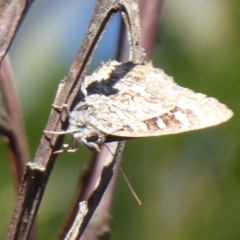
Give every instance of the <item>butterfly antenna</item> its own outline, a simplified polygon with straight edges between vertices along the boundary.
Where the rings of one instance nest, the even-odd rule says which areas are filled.
[[[128,180],[128,179],[120,165],[117,163],[117,164],[124,179],[133,197],[137,203],[138,205],[142,205],[141,201],[135,192],[130,183]],[[113,156],[115,155],[110,151],[109,147],[105,144],[104,145],[109,151],[112,155]]]
[[[127,178],[124,172],[121,167],[120,165],[119,167],[120,171],[129,189],[134,198],[138,205],[141,205],[142,204],[141,201],[135,192]]]

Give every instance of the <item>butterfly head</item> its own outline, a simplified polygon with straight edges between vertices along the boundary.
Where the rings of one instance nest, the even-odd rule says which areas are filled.
[[[100,131],[94,126],[94,122],[91,121],[94,112],[94,108],[95,107],[90,104],[83,103],[79,103],[74,109],[71,113],[71,116],[69,120],[69,126],[68,130],[72,132],[73,142],[76,147],[77,147],[78,143],[81,143],[87,147],[92,150],[99,151],[100,151],[99,146],[101,146],[105,141],[105,134]]]

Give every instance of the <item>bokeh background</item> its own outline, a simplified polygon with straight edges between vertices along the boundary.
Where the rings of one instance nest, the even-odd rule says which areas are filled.
[[[196,239],[213,240],[240,239],[240,108],[240,65],[240,2],[232,0],[191,0],[169,0],[165,0],[153,62],[156,67],[162,68],[181,85],[217,98],[236,113],[230,121],[219,126],[203,130],[176,135],[134,140],[129,141],[124,152],[122,167],[143,203],[141,207],[137,206],[131,196],[121,176],[119,176],[112,208],[112,239],[140,239],[158,239],[177,240]],[[16,37],[10,51],[13,70],[24,116],[32,160],[47,121],[58,84],[67,74],[87,28],[95,0],[74,0],[70,1],[56,0],[35,0]],[[39,239],[54,239],[71,202],[78,180],[79,173],[90,155],[89,151],[81,147],[81,153],[59,155],[50,179],[37,218]],[[0,217],[0,239],[4,239],[15,203],[16,194],[7,158],[6,146],[0,141]],[[118,33],[119,16],[116,16],[110,25],[97,51],[91,70],[97,67],[100,61],[106,61],[115,57]]]

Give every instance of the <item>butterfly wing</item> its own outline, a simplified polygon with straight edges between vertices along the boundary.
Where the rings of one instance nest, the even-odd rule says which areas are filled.
[[[165,74],[162,70],[154,68],[151,63],[140,65],[135,65],[131,63],[121,64],[115,61],[106,64],[92,75],[84,84],[88,94],[86,101],[88,104],[93,105],[95,110],[91,119],[91,124],[93,124],[101,131],[109,135],[124,137],[136,137],[157,136],[161,135],[172,134],[204,128],[216,125],[226,121],[233,115],[232,111],[215,99],[179,86],[174,82],[172,78]]]

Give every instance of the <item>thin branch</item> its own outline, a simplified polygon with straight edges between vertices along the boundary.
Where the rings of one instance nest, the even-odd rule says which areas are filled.
[[[10,135],[11,131],[11,128],[8,122],[9,122],[7,114],[1,107],[0,110],[0,134],[3,135],[3,139],[5,135],[6,136]],[[9,141],[7,137],[6,141]]]
[[[27,11],[33,2],[33,0],[2,0],[0,6],[0,58],[0,63],[2,62],[3,58],[8,50],[17,31]]]
[[[137,1],[129,0],[121,0],[120,3],[122,6],[121,13],[127,28],[130,55],[129,53],[129,60],[134,62],[135,63],[142,63],[144,59],[145,55],[144,49],[142,48],[141,41],[141,33],[140,22],[138,5]]]
[[[111,216],[110,212],[114,191],[118,174],[118,167],[120,164],[121,159],[122,158],[118,159],[118,164],[114,168],[114,174],[111,180],[108,185],[104,194],[100,200],[99,204],[92,217],[81,237],[82,240],[91,240],[106,239],[110,235],[111,223]],[[124,147],[124,142],[114,142],[114,144],[118,144],[114,149],[112,146],[113,143],[107,143],[107,147],[103,146],[100,154],[98,154],[96,161],[97,166],[95,171],[95,175],[91,182],[95,185],[97,181],[96,176],[99,178],[101,171],[103,170],[104,164],[108,155],[111,154],[112,160],[118,154],[118,155],[122,154]],[[92,187],[89,188],[92,194]],[[122,145],[121,149],[118,148]],[[109,148],[110,150],[112,152],[109,152]],[[89,197],[85,199],[89,199]]]
[[[8,74],[7,78],[5,74],[10,72],[6,70],[6,66],[1,69],[1,85],[3,98],[5,99],[5,102],[7,113],[10,114],[8,119],[12,125],[7,127],[5,133],[7,137],[10,151],[9,152],[11,164],[17,188],[23,173],[23,164],[29,160],[29,156],[26,138],[25,133],[23,126],[22,119],[19,102],[16,101],[17,111],[13,111],[14,98],[17,101],[17,98],[14,89],[12,78]],[[4,65],[3,59],[7,52],[28,10],[33,2],[33,0],[2,0],[0,6],[0,66],[3,62]],[[13,99],[9,101],[9,91],[5,93],[6,88],[12,90],[11,95]],[[31,234],[31,239],[34,239],[34,234]],[[1,125],[2,128],[6,126]],[[5,131],[3,129],[2,133]],[[9,80],[9,83],[6,81]]]
[[[119,35],[118,40],[116,56],[116,60],[123,62],[123,52],[124,52],[126,47],[125,46],[125,41],[126,27],[125,27],[123,18],[121,18],[120,21]]]
[[[97,182],[95,189],[87,202],[81,202],[79,206],[79,211],[77,215],[73,225],[65,239],[66,240],[75,240],[80,238],[92,215],[99,203],[112,177],[115,169],[116,167],[116,163],[121,157],[122,151],[124,146],[124,142],[113,142],[115,143],[111,143],[111,146],[110,151],[115,153],[114,157],[111,153],[109,153],[107,158],[106,158],[105,162],[100,178]]]
[[[8,56],[6,56],[3,61],[0,70],[0,87],[1,93],[5,107],[6,111],[6,116],[7,120],[5,126],[5,136],[9,140],[7,141],[9,148],[9,153],[12,170],[15,180],[16,189],[18,189],[22,177],[25,170],[25,165],[30,159],[27,141],[26,135],[24,127],[23,118],[20,103],[18,98],[16,89],[14,84],[12,75],[10,62]]]
[[[140,8],[141,27],[142,33],[142,45],[143,47],[146,51],[146,60],[152,60],[153,51],[156,44],[157,36],[160,31],[159,29],[162,10],[163,8],[164,0],[141,0],[139,8]]]
[[[70,205],[70,209],[68,210],[68,214],[63,225],[60,229],[60,233],[58,235],[57,239],[60,239],[59,240],[64,238],[71,227],[73,223],[77,213],[79,206],[79,202],[80,202],[89,198],[92,191],[93,191],[94,185],[96,181],[93,184],[93,180],[95,180],[97,175],[99,178],[101,170],[104,163],[102,158],[99,159],[97,152],[94,152],[87,166],[82,169],[81,168],[82,173],[80,177],[78,187],[75,194],[74,199]],[[104,149],[101,149],[101,153],[105,153]]]
[[[41,191],[40,192],[41,187],[43,187],[42,183],[43,181],[45,168],[34,163],[27,163],[27,168],[22,180],[19,190],[19,199],[17,203],[16,208],[17,209],[21,208],[22,205],[28,205],[29,207],[28,211],[34,211],[38,206],[37,207],[38,198],[40,197]],[[30,230],[31,230],[29,225],[27,223],[25,229],[17,229],[18,225],[11,224],[9,230],[9,232],[6,239],[11,239],[11,235],[8,235],[13,232],[18,232],[19,235],[16,236],[16,239],[27,239]],[[25,212],[17,211],[13,217],[16,221],[19,219],[23,219],[23,221],[32,221],[33,223],[33,215],[28,216],[29,212]],[[34,198],[32,202],[28,200],[31,199]]]

